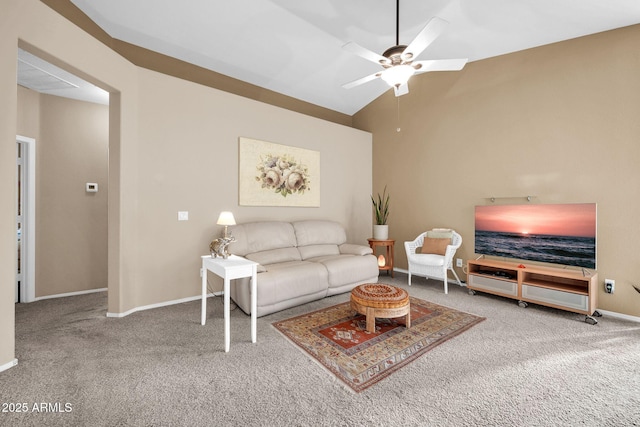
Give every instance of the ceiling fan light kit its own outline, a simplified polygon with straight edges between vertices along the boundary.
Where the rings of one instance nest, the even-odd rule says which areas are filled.
[[[396,45],[388,48],[381,56],[353,42],[349,42],[343,46],[344,49],[363,58],[382,66],[384,70],[345,84],[343,88],[348,89],[373,80],[380,78],[393,88],[397,97],[408,93],[408,81],[413,75],[430,71],[456,71],[462,69],[466,63],[468,59],[454,59],[414,61],[444,30],[448,22],[438,17],[433,17],[418,34],[409,45],[399,45],[399,0],[396,0]]]
[[[416,70],[409,65],[404,64],[402,65],[394,66],[387,69],[381,73],[381,77],[383,81],[384,81],[392,87],[398,87],[403,85],[407,83],[411,76],[413,76]]]

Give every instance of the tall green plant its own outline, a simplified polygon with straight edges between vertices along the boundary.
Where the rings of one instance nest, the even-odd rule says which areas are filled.
[[[379,192],[376,200],[372,194],[371,198],[376,218],[376,225],[386,225],[389,213],[389,194],[386,193],[386,185],[381,196]]]

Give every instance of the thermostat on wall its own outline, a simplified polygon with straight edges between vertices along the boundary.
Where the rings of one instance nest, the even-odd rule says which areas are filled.
[[[86,183],[86,192],[98,192],[98,184],[96,183]]]

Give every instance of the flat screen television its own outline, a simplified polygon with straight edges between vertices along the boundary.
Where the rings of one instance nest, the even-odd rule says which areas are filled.
[[[596,270],[596,203],[586,203],[584,204],[534,204],[512,205],[488,205],[475,207],[475,250],[477,254],[581,267]]]

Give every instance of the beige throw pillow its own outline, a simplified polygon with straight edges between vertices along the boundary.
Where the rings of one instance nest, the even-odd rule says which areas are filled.
[[[437,238],[425,237],[423,245],[421,249],[420,253],[425,254],[432,254],[445,255],[447,247],[451,242],[451,238]]]

